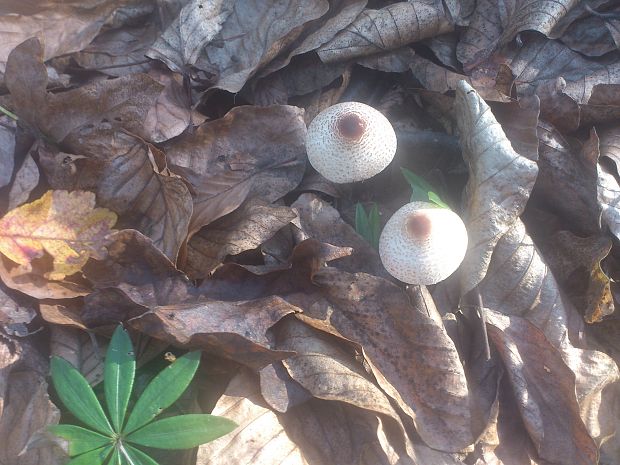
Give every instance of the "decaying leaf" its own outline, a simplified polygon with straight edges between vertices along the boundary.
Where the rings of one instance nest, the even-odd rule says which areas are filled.
[[[0,188],[6,186],[10,182],[14,166],[15,133],[15,123],[12,124],[8,122],[8,118],[4,117],[0,117],[0,121],[5,122],[6,120],[6,125],[4,124],[0,125]]]
[[[40,175],[39,169],[32,156],[31,153],[28,153],[16,173],[14,181],[9,192],[9,203],[8,208],[11,210],[26,202],[30,194],[38,184]]]
[[[116,215],[108,210],[95,207],[95,195],[89,192],[77,191],[71,193],[66,191],[48,191],[44,196],[33,202],[17,208],[6,214],[0,221],[0,252],[27,270],[32,270],[32,260],[43,256],[45,251],[53,257],[53,269],[47,273],[50,279],[61,279],[80,270],[89,257],[104,258],[106,239],[116,221]]]
[[[466,82],[460,81],[457,90],[456,105],[463,155],[471,170],[467,188],[467,215],[465,220],[469,237],[468,251],[461,267],[462,292],[466,293],[474,288],[485,276],[495,244],[510,227],[524,209],[538,172],[535,162],[524,157],[515,152],[501,127],[497,122],[490,109],[475,91]]]
[[[436,35],[452,31],[454,25],[448,20],[442,3],[434,0],[411,2],[399,2],[378,10],[365,9],[354,22],[341,32],[329,42],[319,48],[318,53],[321,59],[326,62],[345,61],[357,57],[388,51]]]
[[[93,334],[90,335],[80,329],[62,326],[54,325],[51,328],[50,343],[50,354],[61,357],[66,360],[82,373],[89,383],[94,386],[103,380],[103,374],[104,370],[103,359],[107,345],[102,338],[98,338]]]
[[[186,271],[190,277],[195,279],[206,277],[228,255],[235,255],[259,246],[296,217],[294,211],[289,207],[269,205],[257,199],[253,199],[236,210],[202,229],[192,237],[188,244]]]

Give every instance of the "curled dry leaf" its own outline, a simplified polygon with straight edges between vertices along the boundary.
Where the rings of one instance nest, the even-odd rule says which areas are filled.
[[[330,4],[325,0],[307,2],[300,0],[293,0],[285,3],[273,0],[236,3],[231,14],[227,18],[220,31],[211,42],[204,47],[195,64],[196,68],[214,76],[213,86],[233,93],[238,92],[258,69],[278,55],[284,48],[298,37],[304,24],[321,16],[328,10]]]
[[[455,103],[463,153],[470,170],[470,176],[467,187],[467,207],[465,221],[470,239],[467,253],[461,267],[462,292],[466,293],[474,288],[485,276],[496,243],[523,211],[535,181],[538,169],[535,162],[519,155],[512,147],[504,132],[488,106],[476,92],[466,82],[462,81],[458,85]]]
[[[49,191],[39,199],[17,208],[6,214],[0,221],[0,252],[29,272],[32,268],[31,262],[35,259],[43,256],[46,251],[53,257],[53,269],[46,274],[50,279],[61,280],[67,275],[78,272],[90,257],[101,258],[105,256],[105,247],[110,229],[116,221],[116,215],[108,210],[95,207],[95,197],[93,193],[82,191],[69,192],[65,191]]]
[[[578,348],[576,345],[583,330],[583,321],[574,308],[563,299],[555,279],[543,261],[521,221],[517,219],[497,243],[486,275],[479,287],[486,308],[490,308],[505,314],[525,317],[544,333],[546,338],[560,353],[565,363],[576,375],[576,391],[583,421],[588,420],[587,425],[590,435],[600,442],[607,433],[600,430],[598,425],[605,424],[609,412],[601,402],[602,392],[620,377],[617,367],[612,359],[602,352]]]
[[[244,106],[235,108],[222,118],[202,124],[193,134],[186,134],[172,141],[165,149],[171,170],[187,179],[195,192],[193,213],[189,228],[190,237],[204,226],[238,208],[246,199],[257,198],[272,202],[284,196],[299,184],[305,169],[305,138],[306,128],[303,119],[303,110],[290,106],[275,106],[265,107]]]
[[[269,239],[279,230],[284,227],[297,216],[290,207],[271,205],[257,199],[252,199],[231,213],[219,219],[202,229],[190,239],[187,248],[187,262],[184,268],[188,275],[193,279],[204,278],[229,255],[235,255],[256,248]]]
[[[32,439],[50,425],[57,424],[60,418],[60,412],[50,400],[47,391],[48,364],[46,359],[36,350],[30,341],[23,339],[18,340],[8,338],[0,333],[0,433],[4,439],[0,443],[0,463],[11,465],[36,465],[40,464],[59,465],[66,461],[61,452],[48,444],[37,447],[32,444]]]
[[[442,3],[434,0],[411,2],[399,2],[378,10],[365,9],[355,21],[337,35],[329,42],[318,49],[319,57],[326,62],[343,61],[396,49],[413,42],[452,31],[453,27],[447,16]]]
[[[43,55],[45,62],[51,58],[83,49],[98,33],[104,24],[121,4],[118,0],[93,1],[74,3],[68,3],[62,0],[28,3],[11,0],[5,4],[0,12],[0,56],[0,76],[4,71],[9,53],[19,44],[32,37],[38,37],[45,45]]]
[[[176,72],[185,72],[187,65],[194,65],[203,49],[220,31],[224,22],[233,11],[235,2],[228,2],[224,0],[191,0],[183,6],[177,17],[154,43],[147,54],[149,57],[163,61],[170,69]]]
[[[323,323],[318,327],[325,330],[325,324],[338,334],[362,346],[365,358],[380,386],[413,421],[420,436],[428,446],[445,451],[459,451],[473,442],[469,404],[469,394],[464,372],[454,344],[440,324],[428,317],[425,310],[412,307],[406,295],[395,285],[384,279],[362,273],[350,274],[331,268],[324,268],[314,274],[313,280],[320,288],[327,303],[302,306],[308,324],[311,318]]]
[[[544,333],[527,320],[519,317],[503,315],[486,308],[489,336],[502,359],[513,388],[518,407],[527,430],[536,447],[540,458],[563,465],[595,465],[598,461],[597,446],[590,436],[580,416],[580,411],[575,394],[575,375],[564,362],[561,356],[546,338]]]
[[[129,321],[132,327],[152,336],[183,347],[198,348],[239,362],[254,368],[258,368],[291,355],[288,351],[273,350],[266,331],[286,315],[300,310],[278,297],[267,297],[262,299],[237,302],[229,302],[210,300],[200,300],[196,303],[171,305],[154,307],[149,311]]]
[[[224,436],[207,444],[203,444],[198,449],[196,465],[214,465],[224,463],[262,463],[294,465],[307,465],[312,462],[306,461],[300,448],[296,443],[292,441],[284,429],[280,419],[276,414],[268,409],[260,394],[258,379],[250,371],[242,370],[230,383],[224,394],[219,400],[211,413],[215,415],[224,415],[230,418],[234,418],[238,426],[236,433]]]
[[[554,27],[571,8],[579,2],[575,0],[541,0],[533,2],[518,0],[500,4],[491,0],[483,0],[476,3],[476,9],[470,19],[469,24],[457,47],[457,56],[460,62],[464,64],[466,68],[472,68],[476,63],[485,59],[497,48],[502,46],[511,41],[519,32],[527,30],[535,30],[550,37]]]
[[[21,44],[12,51],[8,59],[5,83],[11,94],[11,101],[18,116],[27,123],[55,141],[60,142],[70,133],[83,125],[100,123],[104,120],[115,127],[124,128],[134,133],[146,137],[150,136],[143,127],[143,123],[149,111],[155,104],[164,87],[151,77],[145,74],[133,74],[115,79],[98,81],[58,94],[46,93],[47,71],[43,63],[42,46],[35,37]]]
[[[94,334],[90,334],[77,328],[55,325],[50,325],[50,354],[53,356],[59,356],[71,363],[87,380],[91,385],[95,385],[102,381],[104,369],[103,360],[107,344],[103,338],[97,338]]]
[[[617,16],[620,12],[620,8],[612,8],[604,13],[612,17],[589,16],[575,21],[564,30],[560,38],[562,42],[573,50],[588,56],[601,56],[617,49],[620,45],[620,19],[613,19],[614,14]]]

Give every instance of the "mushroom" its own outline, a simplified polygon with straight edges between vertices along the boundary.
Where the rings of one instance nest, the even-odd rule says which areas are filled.
[[[317,115],[309,125],[306,140],[306,149],[310,163],[319,173],[329,180],[336,183],[345,183],[361,181],[372,177],[387,167],[394,157],[396,150],[396,135],[390,123],[384,115],[368,105],[357,102],[346,102],[331,106]]]
[[[387,222],[380,237],[379,252],[384,267],[394,277],[406,283],[423,285],[434,284],[445,279],[457,269],[464,258],[468,242],[467,232],[464,223],[458,215],[449,209],[438,207],[431,203],[418,201],[409,203],[400,208]]]

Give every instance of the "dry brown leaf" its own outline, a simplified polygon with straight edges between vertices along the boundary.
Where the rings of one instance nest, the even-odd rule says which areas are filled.
[[[4,4],[0,13],[0,58],[0,75],[4,72],[9,54],[17,45],[32,37],[38,37],[45,46],[43,53],[44,62],[54,57],[81,50],[97,35],[103,25],[112,15],[115,10],[127,2],[123,0],[113,0],[78,2],[72,2],[48,0],[41,2],[24,2],[10,0]]]
[[[594,16],[589,16],[575,21],[566,28],[560,38],[562,42],[573,50],[588,56],[601,56],[617,49],[620,45],[620,20],[612,17],[607,18]],[[612,15],[618,15],[620,12],[620,8],[616,8],[605,11],[605,14]]]
[[[235,108],[222,118],[202,124],[194,133],[181,136],[165,147],[171,170],[187,179],[196,194],[194,200],[194,211],[189,228],[190,237],[205,225],[233,211],[242,204],[244,200],[257,197],[269,202],[279,199],[296,187],[301,180],[305,167],[305,137],[306,129],[303,119],[303,110],[289,106],[275,106],[265,107],[244,106]]]
[[[287,357],[291,352],[275,349],[267,336],[267,331],[284,316],[300,310],[278,297],[268,297],[251,301],[229,302],[202,299],[193,304],[179,304],[157,307],[128,322],[135,328],[154,337],[185,347],[198,348],[244,364],[256,369]]]
[[[275,362],[259,370],[261,394],[268,405],[272,410],[283,413],[291,408],[310,400],[313,396],[290,376],[282,362]],[[286,317],[283,321],[287,321]]]
[[[31,193],[39,183],[39,169],[32,156],[32,152],[29,152],[24,159],[17,171],[9,193],[9,199],[8,208],[11,210],[26,202],[28,199]]]
[[[341,247],[353,247],[353,252],[350,257],[343,258],[333,265],[348,272],[366,272],[381,276],[387,276],[377,252],[372,248],[368,242],[356,233],[354,229],[341,218],[337,210],[314,194],[301,194],[291,206],[298,214],[299,218],[295,222],[301,230],[296,234],[298,241],[311,238]]]
[[[187,262],[184,269],[191,278],[196,279],[205,277],[229,255],[235,255],[256,248],[269,239],[279,230],[284,227],[297,216],[295,212],[288,207],[272,205],[257,199],[253,199],[243,205],[236,210],[205,227],[192,237],[187,246]]]
[[[110,229],[116,221],[116,215],[108,210],[95,207],[95,196],[91,192],[77,191],[71,193],[66,191],[49,191],[39,199],[10,211],[0,221],[0,252],[27,271],[32,270],[31,262],[47,253],[54,257],[53,269],[46,274],[51,280],[62,280],[65,276],[78,272],[90,257],[101,258],[105,256],[105,247]]]
[[[544,333],[525,319],[515,316],[509,317],[486,308],[489,336],[501,357],[512,385],[522,418],[541,458],[560,465],[595,465],[598,461],[597,447],[588,432],[580,417],[580,412],[575,393],[575,375],[565,364],[560,355],[545,337]]]
[[[22,329],[24,325],[30,323],[36,315],[36,312],[30,303],[26,302],[19,294],[12,292],[0,283],[0,326],[4,326],[5,332],[9,332],[8,327],[12,327],[16,330]],[[1,408],[0,413],[1,416]]]
[[[106,30],[99,34],[93,41],[80,51],[72,55],[73,59],[82,67],[88,70],[97,71],[108,75],[117,77],[135,73],[148,72],[152,67],[152,61],[144,59],[146,52],[156,39],[159,31],[155,24],[147,23],[148,24],[131,27],[125,27]]]
[[[473,443],[467,383],[459,357],[452,341],[447,335],[442,325],[427,316],[426,311],[411,306],[407,297],[398,287],[386,280],[362,273],[350,274],[331,268],[324,268],[314,273],[313,280],[320,288],[327,301],[320,304],[298,303],[308,318],[303,320],[309,323],[313,319],[323,323],[318,328],[325,330],[325,325],[351,341],[360,344],[373,373],[382,389],[397,402],[398,407],[412,419],[421,438],[431,447],[446,451],[458,451]],[[293,295],[288,300],[295,302]]]
[[[470,177],[467,187],[467,213],[465,219],[469,237],[468,251],[461,267],[461,280],[463,295],[473,289],[485,276],[495,244],[510,227],[524,209],[537,174],[536,163],[516,153],[490,109],[477,93],[465,81],[459,83],[455,104],[464,158],[470,168]]]
[[[365,9],[353,23],[348,26],[329,42],[318,49],[319,57],[327,63],[337,61],[343,61],[396,49],[413,42],[452,31],[453,27],[447,16],[442,3],[435,0],[426,0],[413,2],[399,2],[379,10]]]
[[[213,87],[234,93],[239,91],[253,74],[263,65],[269,62],[298,37],[304,24],[321,16],[328,10],[330,4],[325,0],[308,2],[297,0],[285,3],[272,0],[236,3],[231,14],[227,18],[220,31],[210,43],[203,48],[195,64],[196,68],[213,76],[212,83]]]
[[[182,7],[178,16],[157,39],[148,52],[146,56],[163,61],[172,70],[178,72],[186,72],[186,65],[194,65],[203,50],[221,30],[224,22],[231,14],[235,7],[235,3],[222,0],[191,0]]]
[[[0,443],[0,463],[10,465],[59,465],[65,462],[65,458],[59,451],[48,444],[41,447],[29,444],[35,435],[42,433],[47,426],[58,423],[61,413],[50,400],[47,391],[48,362],[35,348],[30,341],[10,339],[0,333],[0,433],[3,439]]]
[[[50,354],[54,356],[59,356],[71,363],[87,380],[93,386],[102,381],[104,370],[103,359],[107,345],[107,341],[92,334],[88,334],[80,329],[56,325],[50,325]]]
[[[148,75],[142,74],[134,74],[114,79],[97,81],[75,89],[56,94],[46,94],[47,72],[42,60],[42,46],[35,37],[21,44],[12,51],[7,63],[5,82],[11,94],[11,100],[17,115],[24,121],[55,141],[60,142],[70,133],[83,125],[99,123],[105,121],[113,126],[126,129],[138,135],[149,136],[143,127],[143,123],[149,111],[155,104],[164,87]]]
[[[519,32],[527,30],[534,30],[550,36],[554,27],[569,10],[578,3],[578,0],[537,0],[533,2],[526,0],[511,0],[506,2],[498,3],[491,0],[477,1],[476,9],[460,42],[457,47],[457,57],[466,67],[471,69],[476,63],[484,60],[496,49],[510,42]]]
[[[284,429],[278,416],[267,408],[260,394],[258,378],[250,372],[243,370],[233,379],[213,410],[212,414],[225,416],[233,419],[239,425],[235,431],[207,444],[203,444],[198,448],[197,465],[218,465],[222,463],[241,463],[291,465],[308,465],[315,462],[306,461],[298,445],[291,440]]]

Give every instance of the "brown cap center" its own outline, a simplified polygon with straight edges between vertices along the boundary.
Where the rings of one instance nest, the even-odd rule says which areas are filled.
[[[409,236],[413,239],[419,240],[423,240],[427,239],[431,232],[432,228],[432,223],[430,219],[426,213],[422,212],[414,212],[408,216],[405,225],[406,231]]]
[[[345,138],[353,140],[360,140],[366,129],[366,121],[361,116],[356,113],[351,112],[345,114],[338,118],[337,123],[337,128],[340,135]]]

